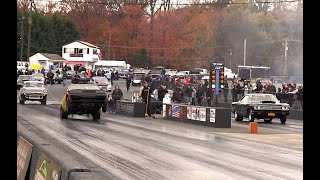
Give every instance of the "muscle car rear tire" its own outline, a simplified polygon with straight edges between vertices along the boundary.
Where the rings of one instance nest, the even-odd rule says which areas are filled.
[[[285,124],[286,122],[286,116],[285,116],[281,118],[280,119],[281,124]]]
[[[63,119],[67,119],[68,117],[68,113],[64,112],[62,107],[60,107],[60,118]]]
[[[44,96],[42,100],[41,99],[41,104],[44,105],[46,105],[47,100],[47,96]]]
[[[95,121],[100,120],[101,112],[100,108],[96,113],[92,114],[94,122]]]
[[[248,120],[249,118],[250,122],[254,122],[254,118],[252,110],[249,110],[248,108]]]
[[[234,115],[235,121],[243,121],[243,117],[238,115],[236,110],[235,112],[234,110]]]

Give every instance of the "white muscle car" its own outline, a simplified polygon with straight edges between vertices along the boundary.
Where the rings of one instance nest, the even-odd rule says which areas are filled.
[[[45,87],[43,82],[39,81],[25,81],[22,88],[20,89],[19,94],[19,100],[20,104],[25,104],[25,101],[29,100],[30,101],[40,101],[42,105],[46,105],[47,97],[47,88]]]

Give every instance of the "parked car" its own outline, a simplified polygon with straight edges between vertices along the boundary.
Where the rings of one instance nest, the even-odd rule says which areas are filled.
[[[33,80],[38,81],[44,82],[45,80],[45,78],[42,73],[35,73],[31,75]]]
[[[281,123],[284,124],[286,123],[286,118],[289,113],[290,108],[289,104],[285,103],[280,103],[280,102],[276,97],[275,95],[271,94],[256,93],[254,94],[247,94],[242,97],[239,101],[235,102],[232,103],[232,111],[234,115],[235,119],[235,121],[242,121],[244,117],[247,117],[252,123],[256,117],[256,119],[264,119],[265,122],[270,122],[275,118],[279,118]]]
[[[95,85],[96,84],[99,87],[107,92],[111,92],[112,90],[112,86],[110,81],[105,77],[93,77],[93,81]]]
[[[29,100],[30,101],[40,101],[42,105],[46,105],[47,99],[47,88],[45,87],[43,82],[39,81],[25,81],[23,87],[20,89],[19,94],[19,103],[21,104],[25,104],[25,101]]]
[[[143,81],[145,80],[146,76],[146,74],[142,72],[141,74],[141,72],[137,73],[136,72],[133,74],[132,85],[133,86],[141,86]]]
[[[20,75],[17,80],[17,88],[18,90],[23,86],[25,81],[31,81],[32,80],[32,76],[30,75]]]

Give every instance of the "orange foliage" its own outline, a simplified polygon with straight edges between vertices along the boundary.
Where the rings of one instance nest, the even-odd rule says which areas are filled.
[[[127,60],[135,54],[139,50],[143,48],[147,50],[148,55],[151,59],[153,65],[157,65],[170,66],[179,69],[191,69],[195,67],[205,66],[211,61],[215,51],[213,47],[215,43],[216,12],[208,8],[199,8],[189,7],[163,12],[159,11],[154,20],[153,33],[150,32],[150,25],[148,17],[141,6],[137,5],[130,5],[124,6],[115,14],[97,15],[93,9],[83,7],[82,12],[70,11],[68,15],[72,17],[81,33],[82,39],[98,45],[105,45],[101,47],[106,58],[110,32],[111,34],[111,58]]]

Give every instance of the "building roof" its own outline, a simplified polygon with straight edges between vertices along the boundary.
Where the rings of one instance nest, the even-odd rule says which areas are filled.
[[[99,47],[90,43],[78,40],[77,42],[81,43],[90,47],[96,48],[100,48]]]
[[[42,55],[46,57],[51,60],[62,60],[66,61],[66,59],[65,59],[59,55],[57,54],[42,53],[39,53]]]
[[[96,48],[100,49],[101,48],[97,46],[87,42],[78,40],[73,42],[72,42],[62,46],[65,46],[71,44],[75,42],[76,42],[80,43],[89,47]]]

